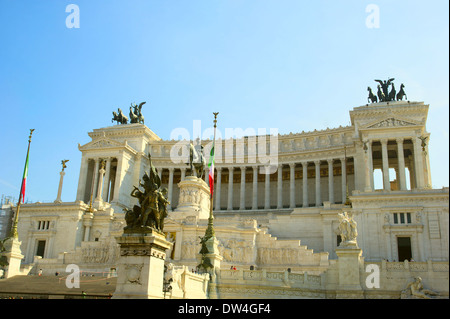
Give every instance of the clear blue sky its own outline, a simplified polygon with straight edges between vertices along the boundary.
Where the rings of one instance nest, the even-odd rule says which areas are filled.
[[[0,194],[18,197],[30,127],[35,129],[31,149],[27,194],[29,201],[52,201],[56,198],[62,159],[68,159],[62,199],[69,202],[75,200],[81,156],[76,144],[86,144],[90,139],[86,133],[94,129],[111,125],[112,112],[119,107],[126,109],[133,102],[147,101],[143,111],[148,126],[163,139],[168,139],[173,128],[182,127],[192,130],[192,120],[201,120],[205,128],[211,123],[213,111],[220,111],[219,125],[224,128],[278,128],[280,133],[308,131],[349,125],[349,110],[367,103],[367,86],[377,87],[373,80],[395,77],[397,85],[405,82],[408,99],[430,104],[427,129],[431,133],[430,150],[433,187],[449,186],[449,41],[449,14],[448,1],[385,1],[213,0],[158,0],[108,1],[92,0],[50,1],[0,0],[0,97],[1,117]],[[65,7],[73,2],[80,8],[80,28],[67,29]],[[366,28],[367,4],[376,4],[380,10],[380,28]]]

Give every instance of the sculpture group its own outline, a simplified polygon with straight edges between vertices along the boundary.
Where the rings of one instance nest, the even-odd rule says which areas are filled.
[[[147,102],[143,102],[138,105],[132,103],[130,107],[129,118],[123,114],[122,108],[118,108],[118,112],[112,111],[113,115],[112,122],[116,121],[118,125],[119,124],[128,124],[128,120],[130,120],[130,124],[138,123],[143,124],[144,124],[144,117],[142,114],[142,106]]]
[[[139,205],[134,205],[133,210],[125,209],[125,220],[127,225],[123,228],[125,233],[145,232],[150,231],[153,229],[162,232],[164,227],[164,220],[168,213],[167,210],[167,206],[169,202],[167,199],[167,188],[161,188],[161,181],[156,169],[152,164],[150,155],[149,153],[150,166],[150,170],[149,174],[145,173],[143,177],[139,182],[139,187],[134,186],[134,187],[130,195],[138,199]]]
[[[400,85],[400,89],[397,94],[393,81],[396,79],[391,78],[386,81],[378,80],[374,80],[379,83],[377,86],[378,90],[376,96],[372,91],[371,87],[368,87],[367,89],[369,93],[368,100],[369,103],[387,102],[392,101],[400,101],[404,99],[402,98],[408,99],[404,90],[405,87],[403,83]],[[391,88],[389,92],[389,87]]]

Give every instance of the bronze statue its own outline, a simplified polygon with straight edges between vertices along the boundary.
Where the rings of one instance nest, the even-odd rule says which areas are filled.
[[[391,101],[389,98],[389,93],[388,91],[389,87],[391,84],[395,79],[396,78],[391,78],[386,81],[378,80],[373,80],[376,82],[380,83],[381,87],[381,89],[384,95],[384,99],[379,101],[382,102]]]
[[[147,102],[143,102],[138,105],[136,104],[131,104],[130,109],[130,123],[137,123],[144,124],[144,118],[141,111],[142,110],[142,106]]]
[[[113,111],[113,117],[112,122],[117,121],[117,124],[127,124],[128,120],[129,119],[125,116],[120,108],[118,108],[118,113],[117,113]]]
[[[164,225],[164,218],[168,216],[167,207],[170,203],[167,199],[167,189],[161,189],[161,182],[156,169],[152,164],[150,155],[149,153],[150,169],[149,174],[145,173],[143,176],[142,180],[139,180],[139,187],[134,186],[130,195],[138,199],[139,205],[134,205],[133,210],[125,209],[125,220],[127,224],[124,228],[124,232],[129,233],[139,232],[138,233],[151,231],[151,229],[162,232]],[[143,191],[139,190],[141,186],[144,190]]]
[[[406,94],[404,90],[404,86],[405,87],[403,83],[402,83],[400,87],[400,91],[398,92],[396,97],[397,101],[402,100],[404,96],[407,101],[407,97]]]
[[[370,102],[373,103],[377,103],[378,101],[377,96],[373,94],[372,90],[369,86],[367,89],[369,93],[368,100],[369,104]]]
[[[66,163],[70,160],[62,160],[61,162],[62,166],[62,170],[63,172],[66,167],[67,169]]]
[[[195,147],[191,142],[190,145],[190,152],[189,163],[191,172],[191,176],[195,176],[199,178],[203,178],[204,172],[204,170],[206,166],[206,160],[204,156],[203,155],[203,147],[202,145],[198,145]]]

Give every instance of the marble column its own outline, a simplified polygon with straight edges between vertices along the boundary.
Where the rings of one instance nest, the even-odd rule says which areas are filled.
[[[379,142],[381,142],[382,152],[382,164],[383,182],[384,190],[391,190],[390,186],[389,173],[389,168],[388,155],[387,144],[388,140],[387,139],[383,139]]]
[[[320,161],[314,161],[315,165],[315,189],[316,193],[315,196],[316,200],[315,202],[317,207],[321,206],[322,201],[321,200],[320,173]]]
[[[93,198],[95,199],[96,197],[96,189],[98,181],[99,169],[100,160],[101,159],[97,158],[93,160],[95,161],[95,162],[93,174],[94,182],[91,189],[92,197]]]
[[[290,208],[292,209],[296,207],[295,202],[295,168],[296,164],[295,163],[291,163],[289,164],[290,168]]]
[[[220,167],[216,167],[217,173],[217,180],[215,188],[216,197],[215,204],[215,210],[221,210],[221,176],[222,168]]]
[[[228,186],[228,197],[227,210],[233,210],[233,177],[234,167],[229,167],[228,169],[229,173]]]
[[[253,190],[252,204],[252,208],[253,210],[257,210],[258,208],[258,191],[257,187],[258,183],[258,166],[253,166],[253,187],[252,192]]]
[[[241,166],[240,169],[241,173],[241,177],[240,194],[240,210],[245,210],[245,191],[246,173],[246,168],[245,166]]]
[[[104,181],[105,185],[103,186],[103,190],[102,197],[104,201],[108,202],[109,200],[108,196],[109,190],[110,179],[111,163],[112,158],[107,158],[106,161],[106,168]]]
[[[103,202],[102,196],[104,177],[105,172],[106,172],[104,167],[105,165],[103,161],[101,161],[101,166],[99,170],[99,176],[97,194],[97,195],[95,199],[97,201]]]
[[[367,141],[366,144],[367,149],[364,151],[365,177],[365,192],[370,192],[372,191],[372,187],[371,174],[373,174],[371,169],[371,165],[370,161],[372,157],[371,146],[372,141]]]
[[[398,179],[400,187],[400,190],[406,190],[406,184],[405,163],[404,155],[403,142],[403,138],[397,138],[396,140],[397,144],[398,162],[398,170],[399,174]]]
[[[309,207],[308,197],[308,193],[307,176],[308,162],[302,162],[303,178],[303,203],[302,205],[304,208]]]
[[[170,167],[169,170],[168,191],[168,199],[169,203],[168,207],[167,207],[169,211],[172,210],[173,185],[174,167]]]
[[[265,170],[265,201],[264,208],[266,209],[270,209],[270,167],[268,166]]]
[[[57,197],[55,201],[55,203],[60,203],[62,202],[61,197],[62,192],[63,180],[65,173],[63,169],[60,173],[60,180],[58,190]]]
[[[342,203],[344,204],[346,201],[347,191],[347,187],[346,174],[347,176],[346,169],[346,158],[342,158],[340,159],[341,163],[341,180],[342,198]]]
[[[419,137],[414,136],[412,139],[414,150],[413,154],[414,158],[414,172],[416,184],[416,188],[420,189],[425,187],[425,178],[423,161],[423,157],[421,145],[421,141],[417,138]]]
[[[87,187],[86,182],[87,184],[88,169],[89,165],[88,164],[88,160],[86,157],[82,156],[81,164],[80,169],[79,182],[77,192],[77,200],[85,201],[86,187]]]
[[[277,208],[280,209],[283,207],[282,200],[282,164],[279,164],[278,167],[277,174],[278,172],[277,187]]]
[[[333,164],[333,159],[329,159],[327,160],[328,164],[328,180],[329,196],[328,201],[332,204],[334,204],[334,183]]]
[[[124,155],[122,154],[120,154],[117,159],[117,165],[114,183],[114,193],[113,198],[114,202],[119,202],[120,186],[120,184],[123,178],[123,171],[122,173],[123,167]]]
[[[185,179],[186,173],[186,169],[187,168],[183,167],[181,169],[180,167],[181,173],[181,181],[184,181]]]

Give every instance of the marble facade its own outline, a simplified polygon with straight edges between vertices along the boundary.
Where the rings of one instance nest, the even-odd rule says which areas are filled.
[[[223,297],[236,296],[244,287],[232,283],[235,277],[251,282],[255,276],[273,288],[280,289],[277,282],[293,282],[292,297],[313,296],[326,297],[329,289],[334,289],[331,295],[338,296],[339,270],[347,257],[348,263],[376,263],[388,268],[391,263],[403,263],[404,256],[427,265],[427,269],[441,269],[438,275],[422,276],[425,282],[446,293],[435,278],[448,281],[448,188],[432,189],[428,149],[430,133],[426,132],[426,120],[429,106],[421,102],[402,101],[377,103],[353,108],[350,112],[351,126],[277,136],[278,161],[275,168],[265,175],[264,165],[253,160],[250,155],[255,141],[250,138],[217,140],[214,206],[214,224],[221,257],[221,271],[217,274],[228,286],[218,288]],[[207,225],[208,187],[207,171],[203,190],[196,191],[189,186],[189,170],[187,164],[171,162],[170,153],[177,141],[161,139],[144,124],[127,124],[94,129],[90,134],[91,142],[77,146],[82,154],[76,201],[22,205],[18,230],[25,264],[34,263],[47,272],[63,271],[67,263],[75,263],[85,270],[99,273],[114,270],[120,256],[115,238],[121,235],[124,224],[123,209],[132,207],[137,202],[130,194],[132,188],[149,168],[148,153],[158,171],[171,203],[164,230],[173,247],[166,252],[167,260],[184,269],[195,269],[200,248],[199,236],[203,236]],[[351,213],[358,225],[358,252],[350,256],[347,251],[339,250],[338,214],[345,210]],[[204,139],[205,154],[209,154],[211,141]],[[405,248],[399,238],[407,238],[410,245]],[[386,295],[395,296],[386,283]],[[88,204],[92,195],[94,204],[90,212]],[[355,279],[363,276],[359,272],[353,274]],[[235,265],[239,272],[228,272]],[[378,182],[375,171],[382,172]],[[351,200],[352,208],[345,205],[347,200]],[[427,143],[422,144],[422,137],[427,137]]]

